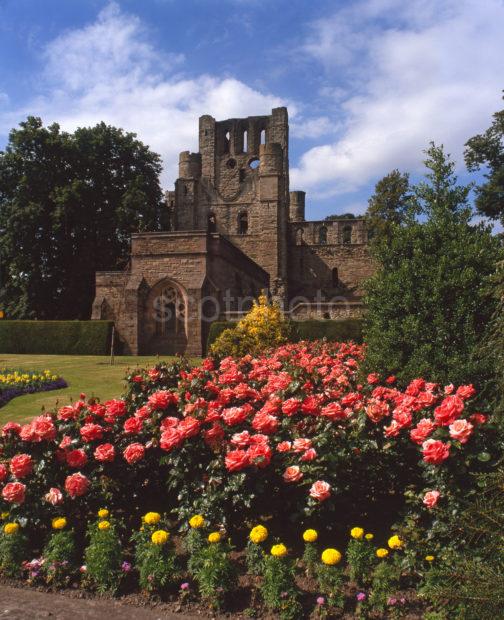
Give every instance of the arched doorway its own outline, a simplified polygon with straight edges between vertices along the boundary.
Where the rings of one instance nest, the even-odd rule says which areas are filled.
[[[179,353],[184,354],[187,345],[186,317],[187,313],[185,296],[179,286],[168,280],[163,280],[151,289],[146,301],[144,331],[145,353],[171,355]]]

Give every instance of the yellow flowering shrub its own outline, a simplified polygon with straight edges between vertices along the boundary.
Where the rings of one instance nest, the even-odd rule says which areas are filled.
[[[336,549],[332,548],[328,548],[323,551],[321,557],[322,562],[326,565],[332,566],[337,564],[341,561],[342,557],[341,553]]]
[[[152,533],[151,538],[152,543],[156,545],[163,545],[167,542],[169,537],[169,533],[167,531],[163,530],[156,530],[156,531]]]
[[[285,318],[282,311],[277,305],[270,303],[265,295],[261,295],[252,308],[234,327],[224,331],[211,346],[210,353],[218,357],[224,357],[228,356],[239,357],[249,354],[254,356],[270,348],[276,347],[287,342],[291,336],[292,330],[290,323]]]
[[[143,520],[146,524],[151,525],[155,525],[160,521],[161,517],[160,513],[154,512],[149,512],[144,515]]]
[[[381,559],[382,559],[388,556],[389,555],[389,551],[385,548],[378,548],[376,551],[376,556]]]
[[[351,529],[350,533],[351,537],[357,540],[361,540],[364,536],[364,529],[360,527],[355,527]]]
[[[312,529],[308,529],[304,531],[303,536],[303,540],[306,542],[311,543],[316,542],[318,538],[318,534],[316,530]]]
[[[196,514],[198,515],[195,515],[189,519],[189,523],[190,527],[194,529],[198,529],[203,527],[205,523],[204,517],[202,515]]]
[[[105,520],[98,522],[98,529],[102,531],[104,531],[110,529],[110,522]]]
[[[52,520],[52,528],[56,530],[61,530],[65,528],[67,524],[67,521],[65,517],[57,517],[53,519]]]
[[[277,557],[284,557],[287,553],[287,549],[285,545],[281,543],[279,544],[273,545],[270,552],[272,556]]]
[[[217,543],[221,541],[221,536],[220,532],[213,532],[208,535],[208,539],[209,543]]]
[[[249,537],[252,542],[256,544],[263,542],[267,539],[268,535],[268,531],[266,527],[262,525],[256,525],[250,532]]]
[[[103,508],[98,511],[98,517],[101,519],[105,519],[109,517],[109,510]]]

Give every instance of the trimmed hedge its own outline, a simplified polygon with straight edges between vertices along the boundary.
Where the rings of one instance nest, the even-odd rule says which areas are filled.
[[[297,321],[293,321],[294,341],[307,340],[316,340],[325,338],[330,341],[336,341],[343,342],[352,340],[357,343],[362,343],[363,338],[362,331],[362,319],[326,320],[314,320]],[[211,324],[207,344],[207,351],[224,330],[235,327],[236,323],[231,321],[219,321]]]
[[[111,336],[113,321],[46,321],[0,320],[0,353],[25,354],[92,355],[107,355],[110,351]]]

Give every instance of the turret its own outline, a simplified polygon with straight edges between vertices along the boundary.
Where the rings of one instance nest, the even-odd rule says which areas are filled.
[[[267,175],[272,174],[276,174],[281,175],[283,170],[283,155],[282,146],[277,143],[268,143],[266,144],[261,144],[259,150],[260,162],[259,171],[261,175],[263,174]]]
[[[188,151],[180,152],[179,161],[179,178],[192,179],[200,178],[202,171],[202,164],[201,155],[198,153],[192,153]]]
[[[292,191],[289,193],[290,199],[289,214],[289,218],[291,222],[301,222],[305,221],[305,197],[306,195],[304,191]]]

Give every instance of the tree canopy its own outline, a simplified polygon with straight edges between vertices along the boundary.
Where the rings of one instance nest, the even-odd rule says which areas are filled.
[[[161,169],[160,157],[139,141],[134,134],[102,123],[90,128],[79,128],[73,133],[62,132],[57,123],[44,128],[41,118],[30,117],[11,132],[6,150],[0,153],[0,250],[1,270],[0,307],[12,318],[64,319],[89,318],[94,292],[95,271],[122,268],[127,261],[130,233],[140,230],[155,230],[159,228],[162,199],[159,177]]]
[[[471,187],[458,185],[453,163],[442,148],[431,144],[427,151],[425,180],[414,186],[404,185],[402,176],[399,195],[410,195],[409,201],[420,218],[410,218],[407,224],[394,216],[387,221],[389,234],[378,239],[372,248],[378,267],[377,274],[368,281],[366,301],[368,305],[365,323],[365,339],[368,345],[367,364],[369,369],[396,374],[406,381],[422,375],[441,382],[477,381],[483,376],[485,359],[476,360],[473,354],[492,315],[496,302],[486,281],[495,271],[497,262],[503,258],[501,244],[486,224],[471,224],[472,211],[467,203]],[[390,175],[376,185],[376,193],[369,203],[375,205],[386,204],[390,185]]]

